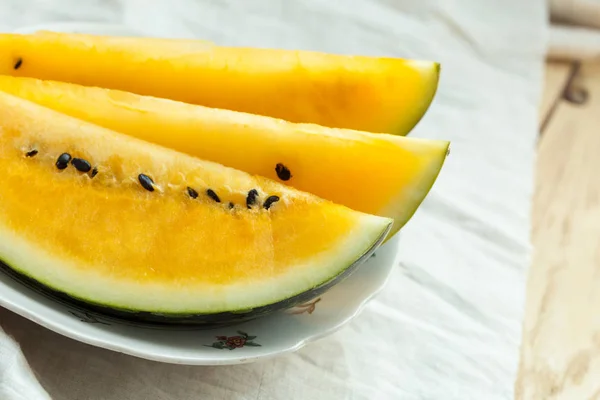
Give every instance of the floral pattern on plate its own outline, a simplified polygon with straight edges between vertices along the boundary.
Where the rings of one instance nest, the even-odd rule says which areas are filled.
[[[246,333],[242,331],[236,331],[240,335],[234,336],[217,336],[214,338],[218,339],[210,345],[203,345],[206,347],[210,347],[223,350],[224,349],[233,350],[237,348],[241,348],[246,346],[255,347],[261,347],[261,345],[252,341],[258,337],[256,336],[251,336]]]

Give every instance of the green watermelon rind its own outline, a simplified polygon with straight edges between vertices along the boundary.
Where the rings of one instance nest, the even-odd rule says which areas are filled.
[[[392,225],[390,221],[371,245],[346,267],[336,269],[336,273],[313,287],[272,303],[250,307],[204,313],[200,312],[173,312],[145,311],[121,307],[113,304],[104,304],[97,301],[86,299],[82,296],[75,296],[41,281],[27,273],[24,268],[20,268],[10,265],[5,261],[0,260],[0,270],[26,286],[30,289],[48,298],[71,308],[115,320],[145,325],[171,325],[175,324],[194,325],[223,325],[251,320],[293,307],[308,301],[321,295],[347,278],[364,263],[383,242],[390,231]]]

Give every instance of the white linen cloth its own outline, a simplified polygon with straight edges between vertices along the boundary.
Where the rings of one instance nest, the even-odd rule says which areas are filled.
[[[526,277],[530,251],[529,232],[537,117],[547,36],[547,6],[545,0],[243,0],[166,0],[56,1],[4,0],[0,4],[0,31],[10,31],[24,25],[70,20],[122,23],[140,30],[170,37],[195,37],[213,40],[221,44],[267,46],[439,60],[443,64],[439,91],[429,112],[411,135],[452,140],[452,152],[433,191],[404,232],[401,242],[402,259],[384,292],[344,329],[295,353],[259,363],[227,367],[190,367],[159,364],[95,348],[57,335],[4,310],[0,311],[0,361],[0,400],[45,400],[36,378],[54,400],[223,399],[388,399],[491,400],[512,398],[518,361]]]

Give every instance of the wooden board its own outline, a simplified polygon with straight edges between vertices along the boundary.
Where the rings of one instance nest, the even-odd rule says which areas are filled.
[[[571,399],[575,400],[600,399],[600,65],[584,65],[580,74],[579,84],[588,89],[589,99],[585,105],[575,105],[563,100],[558,103],[541,137],[537,165],[536,193],[534,198],[532,235],[534,254],[528,282],[528,293],[520,369],[515,391],[518,400]],[[551,65],[547,77],[555,82],[563,73]],[[543,111],[553,102],[546,97],[541,106]],[[555,88],[547,88],[546,94],[555,92]]]
[[[540,105],[539,118],[540,125],[542,125],[557,104],[561,97],[563,89],[567,83],[572,67],[571,63],[562,63],[556,62],[547,64],[545,72],[545,81],[542,98]]]

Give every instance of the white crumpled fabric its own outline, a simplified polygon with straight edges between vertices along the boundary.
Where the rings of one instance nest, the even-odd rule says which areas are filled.
[[[452,152],[429,198],[405,229],[401,243],[402,261],[395,269],[387,288],[359,317],[338,333],[308,346],[297,353],[254,364],[225,367],[194,367],[165,365],[106,351],[66,339],[4,310],[0,310],[0,342],[0,400],[45,400],[36,378],[54,400],[221,399],[378,399],[494,400],[511,398],[518,362],[525,294],[525,279],[530,255],[529,232],[538,103],[541,93],[543,62],[547,38],[546,3],[542,0],[242,0],[166,0],[56,1],[4,0],[0,3],[0,29],[6,31],[41,22],[80,20],[122,23],[146,32],[171,37],[199,37],[230,45],[267,46],[440,60],[443,68],[437,98],[413,136],[452,139]],[[24,353],[23,357],[10,337],[14,337]]]

